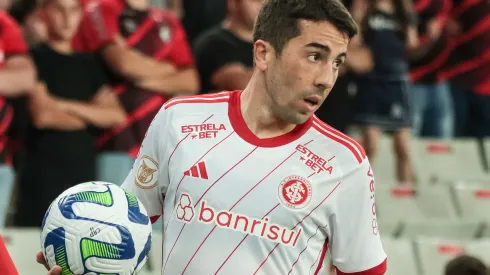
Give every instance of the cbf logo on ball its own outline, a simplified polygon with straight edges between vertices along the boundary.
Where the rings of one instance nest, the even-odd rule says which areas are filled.
[[[285,178],[279,185],[278,192],[279,197],[283,205],[289,208],[294,209],[302,209],[310,202],[312,194],[311,185],[307,179],[300,176],[293,175]]]

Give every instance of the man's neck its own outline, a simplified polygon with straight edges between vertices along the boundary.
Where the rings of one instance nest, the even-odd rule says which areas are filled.
[[[288,123],[276,117],[271,109],[272,101],[265,89],[265,84],[258,76],[255,71],[248,85],[242,93],[240,98],[241,106],[240,106],[242,115],[247,126],[258,138],[270,138],[280,136],[293,130],[296,126],[296,125]]]
[[[241,39],[248,42],[252,42],[253,40],[253,30],[249,28],[245,25],[232,18],[228,17],[229,18],[226,18],[223,25],[225,29],[229,30],[231,32],[236,36]]]
[[[147,0],[125,0],[128,6],[133,9],[136,10],[141,10],[143,11],[148,9],[149,8],[149,4]]]
[[[69,40],[64,40],[48,39],[46,42],[47,45],[55,51],[59,53],[65,54],[69,54],[73,53],[73,51],[72,42]]]

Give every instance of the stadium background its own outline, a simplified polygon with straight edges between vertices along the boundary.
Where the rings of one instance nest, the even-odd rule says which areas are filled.
[[[379,228],[388,257],[388,274],[403,275],[407,274],[434,275],[443,274],[444,267],[449,260],[463,254],[475,256],[490,266],[490,120],[490,39],[490,0],[414,0],[412,13],[417,15],[421,39],[424,39],[425,23],[434,18],[440,21],[444,32],[451,32],[450,36],[441,36],[448,41],[437,44],[425,60],[411,66],[411,82],[421,84],[428,84],[428,93],[437,93],[431,85],[442,83],[449,85],[452,107],[445,115],[451,117],[453,132],[449,136],[430,131],[437,126],[431,120],[434,110],[428,108],[423,112],[426,119],[421,131],[410,139],[409,146],[411,155],[409,160],[413,168],[413,182],[399,183],[396,174],[396,157],[390,132],[383,133],[378,140],[376,157],[372,162],[376,179],[377,211],[379,222],[375,227]],[[6,205],[1,211],[5,212],[6,226],[2,234],[21,274],[44,274],[42,268],[35,263],[34,256],[39,249],[39,229],[18,227],[13,220],[16,211],[15,202],[24,195],[16,190],[12,165],[2,165],[0,175],[0,186],[14,186],[10,200],[0,202]],[[190,44],[194,46],[200,34],[220,23],[225,17],[227,0],[177,0],[171,1],[151,0],[153,6],[173,10],[182,21]],[[353,121],[356,111],[357,73],[350,71],[341,76],[326,104],[317,112],[319,117],[362,141],[362,133]],[[96,179],[119,183],[123,180],[131,164],[131,157],[123,153],[100,153],[97,164],[98,172]],[[37,8],[34,1],[15,0],[9,11],[25,30],[28,16]],[[158,274],[161,257],[161,233],[156,225],[155,240],[149,263],[143,274]],[[127,164],[125,170],[113,163],[114,158]],[[347,5],[353,9],[352,1],[346,1]],[[419,107],[422,101],[412,103]]]

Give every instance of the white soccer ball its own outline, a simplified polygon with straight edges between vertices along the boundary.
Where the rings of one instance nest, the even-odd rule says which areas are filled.
[[[55,199],[47,211],[42,223],[41,242],[42,251],[49,266],[60,265],[63,270],[62,274],[96,275],[100,274],[121,275],[133,275],[145,265],[151,245],[151,224],[145,208],[135,196],[114,184],[103,182],[87,182],[71,187]]]

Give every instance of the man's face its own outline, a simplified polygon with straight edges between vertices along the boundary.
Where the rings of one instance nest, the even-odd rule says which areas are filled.
[[[265,71],[266,89],[272,103],[272,110],[276,116],[289,123],[296,124],[304,123],[321,105],[330,92],[338,76],[339,67],[345,60],[349,39],[347,35],[341,32],[329,22],[314,22],[304,20],[300,21],[301,35],[290,40],[285,46],[279,57],[274,56],[268,59]]]
[[[80,4],[78,0],[51,0],[44,8],[44,15],[50,36],[56,39],[66,40],[70,40],[75,34],[77,30],[82,16],[82,12]]]
[[[262,4],[265,0],[234,0],[238,2],[237,4],[241,18],[247,26],[251,29],[253,29],[254,24],[257,17],[260,11]]]

